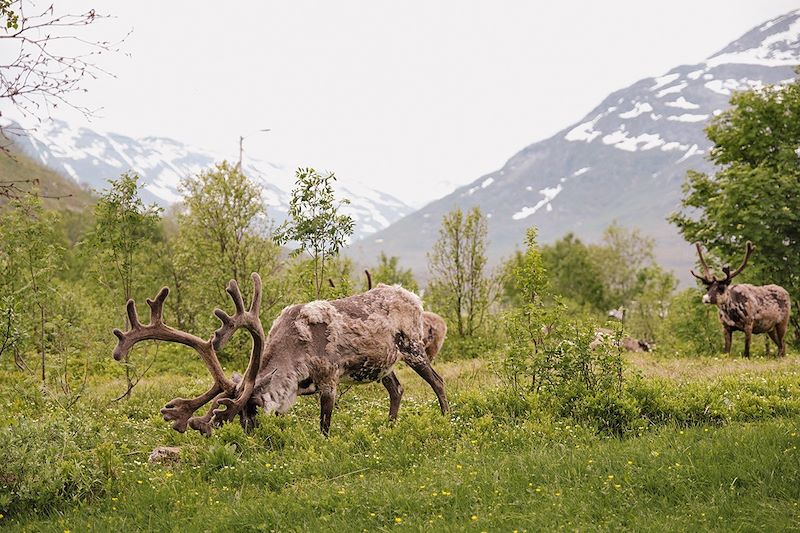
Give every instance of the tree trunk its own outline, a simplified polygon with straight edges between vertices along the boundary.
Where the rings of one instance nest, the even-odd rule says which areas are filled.
[[[45,316],[44,307],[42,304],[38,304],[40,311],[40,341],[41,363],[41,377],[42,383],[45,383],[46,378],[45,365],[46,361],[45,356],[45,344],[44,340],[45,336]]]
[[[128,398],[130,397],[133,386],[130,369],[129,360],[129,353],[126,352],[124,358],[125,369],[126,385],[126,391],[121,398]],[[126,282],[125,287],[125,297],[126,305],[131,296],[131,292],[130,287]],[[126,326],[126,330],[130,329],[130,325],[127,313],[126,314],[125,322]]]

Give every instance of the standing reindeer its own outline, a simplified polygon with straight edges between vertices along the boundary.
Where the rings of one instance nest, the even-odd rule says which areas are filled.
[[[707,292],[702,299],[703,303],[717,305],[719,312],[719,318],[724,329],[725,341],[725,353],[730,353],[733,331],[743,331],[745,335],[744,357],[750,357],[751,334],[767,333],[778,347],[778,357],[785,355],[785,334],[787,330],[791,306],[788,291],[777,285],[756,286],[748,284],[730,285],[733,278],[743,271],[754,248],[753,244],[748,240],[744,259],[741,265],[731,274],[729,265],[723,268],[724,278],[719,279],[712,275],[702,253],[701,243],[696,243],[697,252],[704,271],[702,277],[690,269],[691,274],[701,281],[707,288]]]
[[[254,293],[250,307],[246,310],[237,282],[231,279],[226,289],[236,307],[233,317],[218,309],[213,312],[222,324],[208,341],[170,327],[163,322],[163,305],[169,291],[165,286],[153,300],[147,299],[151,312],[150,324],[140,324],[133,299],[127,302],[127,311],[131,326],[129,331],[114,330],[118,343],[113,355],[116,360],[121,360],[137,342],[149,339],[180,343],[195,349],[200,355],[215,381],[208,391],[194,399],[175,398],[160,411],[166,421],[173,421],[173,428],[182,433],[189,427],[209,436],[215,428],[239,415],[242,426],[247,430],[253,427],[259,406],[267,412],[286,413],[300,395],[320,393],[320,430],[328,436],[338,383],[342,382],[369,383],[393,375],[392,368],[398,360],[403,360],[434,389],[443,415],[449,410],[443,380],[430,366],[424,348],[422,306],[417,296],[399,287],[380,285],[368,292],[332,301],[318,301],[286,307],[276,319],[266,337],[260,322],[261,278],[253,272]],[[237,330],[245,328],[253,338],[251,356],[244,376],[229,379],[223,374],[217,355]],[[204,416],[193,416],[197,410],[208,402],[212,405]]]

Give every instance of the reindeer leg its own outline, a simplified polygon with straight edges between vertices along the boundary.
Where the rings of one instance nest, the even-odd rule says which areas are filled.
[[[396,420],[400,405],[401,400],[404,390],[394,372],[392,372],[384,377],[381,382],[389,393],[390,401],[389,418],[390,422]]]
[[[724,353],[730,354],[731,350],[732,340],[732,329],[725,327],[724,330],[724,336],[725,340]]]
[[[777,345],[778,349],[778,357],[780,353],[780,341],[778,338],[777,327],[771,330],[767,333],[770,339]],[[765,352],[766,356],[770,356],[770,344],[768,339],[765,339]]]
[[[785,356],[786,347],[785,346],[785,336],[788,326],[788,318],[787,321],[777,324],[775,329],[776,335],[776,343],[778,346],[778,352],[776,357],[781,357]]]
[[[331,421],[333,409],[335,404],[336,392],[336,385],[324,385],[320,390],[320,405],[321,409],[320,418],[320,429],[324,436],[328,438]]]
[[[750,350],[752,335],[752,325],[747,325],[749,326],[745,326],[745,341],[744,356],[748,358],[750,357]]]

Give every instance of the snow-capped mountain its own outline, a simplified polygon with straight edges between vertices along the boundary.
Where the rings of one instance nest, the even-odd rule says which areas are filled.
[[[606,97],[603,102],[582,119],[546,140],[530,145],[512,157],[502,168],[428,205],[354,246],[355,254],[368,261],[382,250],[401,257],[402,262],[424,275],[427,252],[437,237],[442,216],[452,208],[479,206],[489,218],[490,254],[495,261],[521,245],[526,228],[537,225],[541,242],[550,242],[571,231],[584,240],[596,241],[607,226],[615,220],[628,227],[638,227],[657,239],[657,259],[683,278],[693,259],[690,248],[664,218],[679,207],[681,188],[687,170],[712,171],[712,167],[705,157],[711,146],[703,131],[709,119],[728,107],[732,92],[795,79],[792,67],[800,63],[800,9],[774,19],[756,27],[703,62],[679,66],[660,76],[643,79]]]
[[[50,119],[27,131],[27,135],[15,139],[15,143],[23,152],[44,165],[78,182],[99,190],[107,186],[107,180],[119,176],[122,172],[131,171],[138,173],[144,182],[143,196],[145,201],[166,205],[180,200],[179,184],[182,178],[194,175],[226,158],[215,152],[192,147],[172,139],[160,137],[135,138],[114,133],[104,133],[84,127],[76,128],[61,120]],[[356,225],[354,241],[386,227],[411,212],[412,208],[396,198],[354,181],[338,181],[336,185],[338,196],[351,200],[341,210],[354,218]],[[289,194],[294,182],[294,169],[268,162],[248,160],[244,165],[244,172],[259,182],[271,217],[279,224],[285,219],[288,208]],[[228,156],[229,162],[236,159]]]

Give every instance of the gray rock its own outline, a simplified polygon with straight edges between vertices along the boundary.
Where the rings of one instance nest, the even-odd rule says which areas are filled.
[[[149,456],[148,461],[149,463],[168,464],[178,462],[180,458],[181,448],[179,447],[161,446],[154,449]]]

